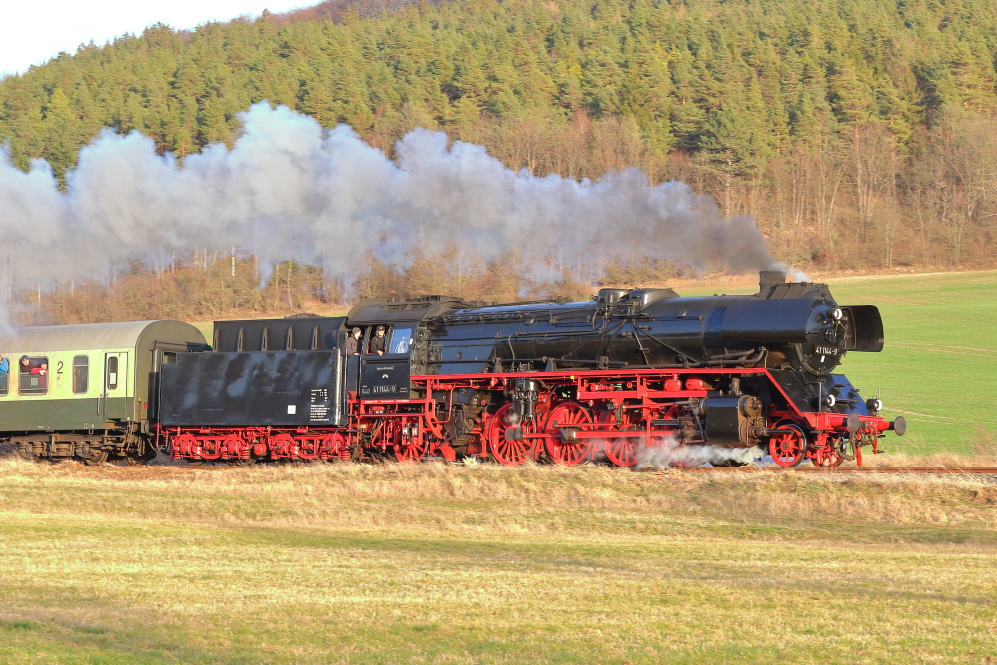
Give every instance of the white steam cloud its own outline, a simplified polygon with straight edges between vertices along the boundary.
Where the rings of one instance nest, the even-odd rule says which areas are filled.
[[[245,250],[257,254],[262,268],[282,259],[324,264],[327,274],[348,279],[362,271],[366,252],[395,267],[408,267],[415,244],[440,249],[453,242],[458,251],[489,261],[513,250],[541,278],[545,271],[567,269],[580,279],[598,278],[601,263],[616,257],[665,259],[699,270],[723,268],[738,272],[768,267],[774,263],[757,225],[748,217],[723,218],[712,198],[695,195],[687,185],[673,181],[650,187],[644,174],[636,169],[609,172],[597,181],[572,181],[555,175],[541,177],[508,169],[479,146],[458,142],[449,147],[446,134],[416,129],[398,142],[396,162],[363,142],[345,125],[325,132],[314,119],[264,101],[240,116],[245,128],[232,149],[214,144],[178,163],[172,155],[156,155],[153,140],[136,132],[123,137],[107,130],[81,151],[77,168],[67,175],[67,191],[61,192],[47,164],[36,160],[27,174],[12,166],[8,151],[0,148],[0,246],[6,287],[32,288],[59,280],[104,277],[109,267],[123,260],[160,261],[166,252]]]

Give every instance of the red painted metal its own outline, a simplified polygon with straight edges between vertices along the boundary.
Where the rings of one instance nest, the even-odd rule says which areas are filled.
[[[483,393],[491,405],[473,424],[464,454],[488,457],[506,465],[518,465],[545,452],[555,463],[571,465],[590,458],[619,466],[634,466],[641,448],[650,447],[678,434],[677,426],[661,425],[661,421],[675,420],[690,400],[708,397],[713,385],[732,377],[767,376],[771,396],[765,405],[768,429],[783,429],[782,423],[795,423],[803,436],[778,432],[766,442],[776,464],[790,467],[807,458],[824,467],[841,463],[842,441],[851,441],[846,415],[827,412],[801,412],[765,368],[701,368],[685,370],[628,369],[459,375],[412,376],[412,399],[363,400],[354,392],[348,393],[346,422],[342,428],[304,428],[283,432],[263,427],[223,428],[164,428],[156,431],[157,439],[165,442],[173,459],[204,460],[319,460],[348,459],[353,455],[391,455],[401,461],[418,461],[431,453],[453,462],[459,457],[447,434],[458,394]],[[516,423],[514,405],[507,401],[510,390],[522,379],[536,380],[542,388],[535,406],[535,417]],[[861,465],[861,446],[871,446],[875,454],[879,439],[891,424],[879,416],[859,416],[859,430],[848,450]],[[691,444],[700,444],[698,431],[686,430],[680,438]]]
[[[806,458],[807,448],[806,436],[798,424],[792,421],[784,421],[777,424],[776,429],[783,430],[770,438],[768,449],[770,455],[777,466],[790,467],[798,466]]]
[[[486,427],[485,436],[489,453],[495,460],[504,465],[513,466],[521,465],[528,459],[535,457],[537,448],[536,440],[522,436],[526,434],[532,434],[535,427],[534,421],[519,421],[514,416],[514,407],[513,403],[507,403],[496,412],[489,421]]]
[[[593,420],[591,413],[583,406],[575,402],[565,402],[553,408],[550,412],[545,422],[544,434],[546,438],[545,444],[548,455],[555,463],[573,467],[591,456],[592,442],[583,438],[568,439],[573,435],[591,427]]]

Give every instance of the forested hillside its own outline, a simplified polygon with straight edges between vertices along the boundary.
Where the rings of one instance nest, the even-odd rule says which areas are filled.
[[[992,265],[997,233],[997,15],[990,0],[504,0],[457,1],[396,7],[379,13],[347,11],[338,19],[265,16],[181,33],[161,26],[103,47],[90,46],[0,83],[0,141],[9,141],[12,160],[26,170],[30,159],[45,158],[61,177],[100,129],[138,130],[153,138],[159,151],[184,157],[215,141],[231,145],[240,127],[236,115],[261,99],[312,115],[326,128],[346,122],[367,142],[391,154],[395,141],[416,126],[444,130],[452,139],[481,144],[511,168],[596,180],[608,169],[634,165],[645,169],[654,183],[677,178],[716,198],[725,214],[754,214],[778,258],[798,266],[873,268]]]

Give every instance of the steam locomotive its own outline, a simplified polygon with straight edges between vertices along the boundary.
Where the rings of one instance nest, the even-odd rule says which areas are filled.
[[[497,306],[434,295],[411,300],[372,299],[357,304],[346,316],[216,322],[211,347],[177,322],[157,322],[174,326],[171,339],[135,344],[138,396],[127,417],[103,417],[82,427],[64,423],[41,432],[3,426],[0,438],[17,445],[25,456],[142,461],[160,450],[192,463],[394,458],[398,460],[481,458],[512,466],[533,460],[573,465],[588,461],[627,467],[645,463],[740,465],[768,456],[779,466],[796,466],[809,459],[817,466],[836,466],[849,459],[861,465],[863,447],[875,453],[885,432],[905,433],[904,419],[884,420],[879,399],[864,400],[845,376],[833,373],[847,351],[880,352],[884,341],[881,317],[875,306],[839,306],[823,283],[787,282],[782,272],[764,271],[757,294],[683,298],[670,289],[603,289],[588,302],[540,301]],[[9,423],[4,398],[0,394],[0,423]],[[108,368],[105,359],[102,393],[108,393]]]

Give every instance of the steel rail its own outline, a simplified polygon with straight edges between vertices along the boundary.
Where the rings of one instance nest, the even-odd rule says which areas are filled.
[[[943,466],[921,467],[816,467],[812,466],[790,467],[768,466],[746,466],[744,467],[667,467],[663,468],[647,467],[633,468],[638,472],[666,472],[675,471],[685,473],[806,473],[827,474],[926,474],[987,475],[992,474],[997,476],[997,467],[949,467]]]

